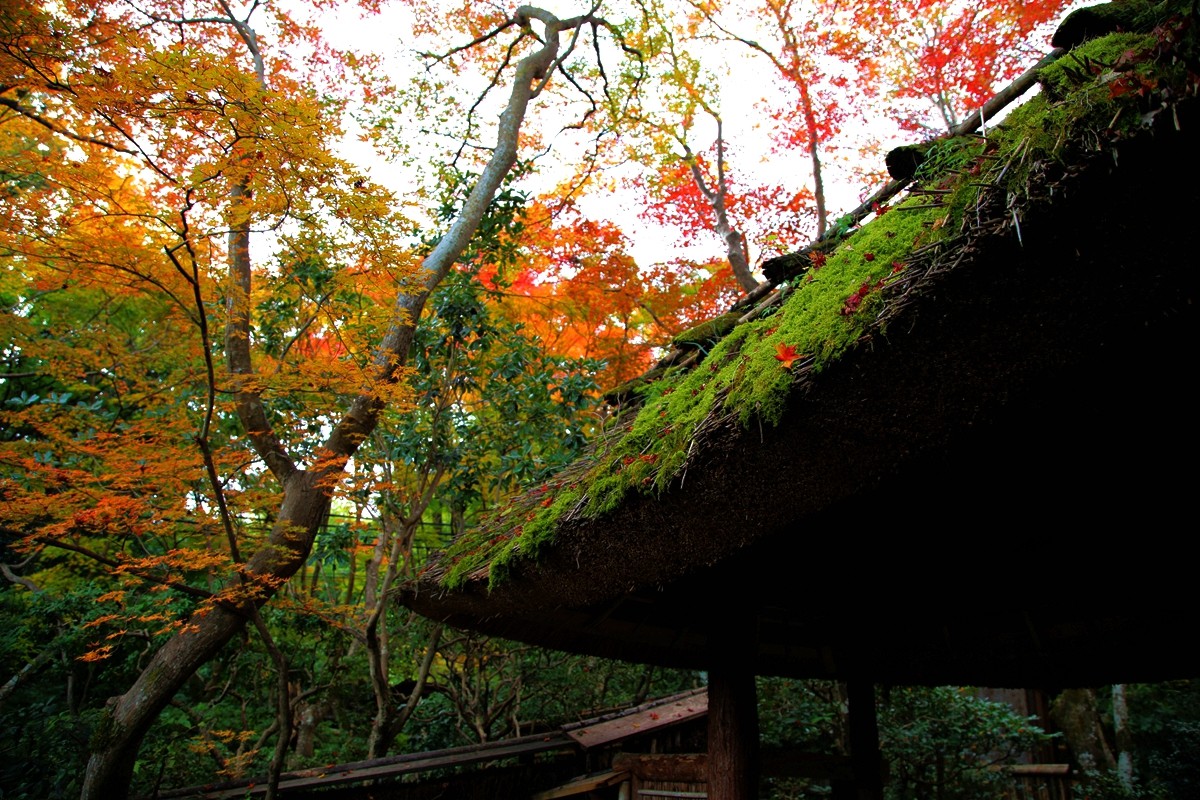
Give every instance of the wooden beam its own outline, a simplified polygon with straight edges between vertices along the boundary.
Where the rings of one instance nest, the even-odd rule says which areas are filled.
[[[627,712],[614,719],[596,722],[566,730],[567,734],[585,749],[609,744],[636,735],[647,734],[659,729],[703,716],[707,711],[707,694],[697,692],[668,703],[659,703],[634,713]]]
[[[709,671],[708,758],[708,800],[752,800],[758,796],[758,752],[759,737],[755,680],[752,672],[745,669],[723,667]]]
[[[640,780],[667,781],[701,783],[707,781],[707,772],[708,758],[707,754],[648,754],[618,753],[614,758],[612,764],[613,769],[626,771]]]
[[[538,792],[532,795],[531,800],[554,800],[558,798],[569,797],[619,784],[629,779],[628,774],[620,770],[613,769],[602,773],[579,777],[557,787]]]
[[[347,764],[301,770],[283,774],[279,784],[280,790],[298,790],[364,781],[373,778],[390,778],[442,767],[463,766],[555,750],[575,750],[574,742],[559,731],[544,735],[537,735],[423,753],[400,755]],[[235,800],[265,795],[267,783],[239,781],[211,787],[191,787],[160,794],[159,797],[185,797],[191,800]]]
[[[1001,767],[1003,771],[1015,776],[1067,775],[1070,774],[1070,764],[1016,764],[1014,765],[1005,765]]]

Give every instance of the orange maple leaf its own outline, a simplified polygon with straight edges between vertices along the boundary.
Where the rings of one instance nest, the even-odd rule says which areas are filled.
[[[804,357],[804,355],[798,352],[795,346],[782,343],[777,344],[777,351],[774,357],[780,362],[783,369],[790,369],[795,361]]]

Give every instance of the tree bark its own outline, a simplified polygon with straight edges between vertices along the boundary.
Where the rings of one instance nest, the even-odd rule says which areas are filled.
[[[802,110],[808,135],[808,147],[813,168],[814,188],[814,197],[816,205],[817,219],[817,239],[822,238],[828,226],[827,213],[819,148],[818,126],[807,83],[799,80],[798,84],[801,97]]]
[[[1129,714],[1124,684],[1114,684],[1111,690],[1114,741],[1117,752],[1116,759],[1118,775],[1124,788],[1132,793],[1133,787],[1132,736],[1128,726]]]
[[[727,258],[736,279],[743,290],[749,292],[756,288],[758,283],[751,274],[744,236],[729,220],[726,205],[728,189],[724,168],[723,122],[720,116],[706,105],[705,109],[717,123],[717,178],[715,187],[709,187],[697,159],[685,143],[685,157],[695,184],[710,206],[714,215],[714,230],[726,245]]]
[[[1091,689],[1069,689],[1063,691],[1052,703],[1050,715],[1053,722],[1059,727],[1079,766],[1085,771],[1093,770],[1103,772],[1114,769],[1117,763],[1104,739],[1095,692]]]

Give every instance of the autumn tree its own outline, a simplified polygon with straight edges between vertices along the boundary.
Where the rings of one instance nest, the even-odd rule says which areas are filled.
[[[532,200],[522,216],[521,241],[506,269],[485,263],[479,277],[497,301],[497,311],[537,339],[549,352],[565,358],[592,359],[602,365],[595,377],[600,389],[606,391],[635,378],[653,365],[657,350],[669,346],[676,335],[725,311],[741,292],[726,259],[699,263],[683,258],[647,265],[635,261],[627,235],[613,222],[588,219],[574,202],[555,196]]]
[[[605,390],[648,369],[651,347],[668,339],[670,334],[656,328],[643,272],[628,251],[628,241],[613,223],[584,219],[571,203],[558,200],[551,205],[535,201],[524,211],[521,242],[508,266],[487,263],[481,266],[480,280],[496,299],[495,310],[523,328],[552,352],[564,357],[592,359],[601,365],[599,383]]]
[[[994,0],[984,3],[965,3],[954,0],[902,0],[898,2],[871,4],[866,12],[872,30],[878,32],[868,43],[880,70],[871,71],[866,89],[877,93],[886,86],[888,113],[907,130],[928,130],[931,126],[926,122],[931,104],[943,130],[951,130],[963,120],[963,116],[981,107],[999,87],[1045,54],[1049,30],[1042,38],[1035,34],[1047,24],[1057,19],[1068,4],[1062,0],[1038,0],[1034,2]]]
[[[657,180],[660,197],[678,187],[692,195],[686,198],[680,211],[692,210],[701,205],[704,212],[699,229],[711,228],[725,245],[726,255],[734,276],[744,291],[752,290],[758,283],[752,276],[745,234],[731,221],[729,205],[731,197],[725,154],[726,144],[716,85],[697,59],[690,55],[677,39],[676,31],[661,5],[651,2],[642,6],[644,32],[640,43],[655,71],[653,84],[659,96],[647,96],[651,89],[645,87],[630,115],[649,133],[649,151],[659,156],[656,172],[661,177],[684,171],[683,180]],[[715,126],[714,157],[711,169],[693,149],[697,123],[706,120]],[[685,226],[684,230],[694,230],[694,226]]]
[[[777,149],[801,149],[808,154],[813,182],[812,196],[816,211],[816,235],[823,235],[829,224],[824,172],[824,149],[838,133],[851,112],[851,69],[870,70],[873,63],[865,57],[863,42],[868,33],[859,27],[853,13],[859,8],[832,2],[801,3],[794,0],[763,0],[751,3],[690,1],[693,15],[712,27],[711,38],[740,43],[770,65],[785,94],[794,97],[796,113],[790,105],[776,111],[775,141]]]
[[[349,460],[373,434],[385,410],[401,396],[415,325],[428,297],[458,261],[517,156],[518,137],[531,101],[568,67],[578,47],[613,30],[595,10],[565,20],[531,6],[483,21],[469,47],[504,44],[487,89],[509,86],[486,164],[454,221],[419,261],[403,245],[412,225],[392,212],[387,195],[331,152],[342,110],[340,76],[357,65],[322,45],[315,28],[273,6],[113,4],[80,0],[63,5],[19,4],[5,13],[0,38],[0,100],[5,182],[19,192],[22,210],[4,230],[9,340],[4,345],[10,376],[29,375],[71,387],[49,403],[29,392],[5,423],[21,432],[4,450],[6,529],[27,553],[53,548],[83,555],[123,576],[168,587],[188,600],[182,614],[164,614],[163,638],[128,691],[112,700],[94,738],[82,796],[112,798],[126,794],[141,739],[181,685],[250,622],[272,646],[258,609],[304,565]],[[294,292],[296,318],[276,333],[289,341],[275,358],[258,350],[265,338],[258,299],[271,283]],[[91,291],[99,310],[76,330],[57,330],[49,305]],[[255,237],[273,232],[281,258],[275,271],[255,263]],[[108,344],[107,317],[128,314],[147,323],[126,325],[129,340]],[[190,523],[207,538],[207,549],[182,548],[179,526]],[[53,352],[53,338],[79,338],[78,355],[59,360]],[[392,300],[381,309],[362,300],[389,285]],[[247,521],[260,519],[266,530],[256,534]]]
[[[722,92],[729,82],[722,80],[713,55],[722,52],[708,41],[711,32],[699,15],[681,15],[679,9],[658,0],[638,2],[636,25],[630,28],[630,39],[641,54],[645,78],[612,95],[611,115],[625,120],[618,150],[621,162],[642,167],[635,177],[623,180],[633,192],[644,194],[641,217],[673,231],[684,246],[707,244],[714,234],[722,247],[729,272],[744,292],[759,284],[753,275],[755,251],[779,253],[805,242],[811,235],[806,207],[812,201],[809,192],[775,182],[750,181],[730,161],[736,147],[728,135],[722,113]],[[742,151],[738,159],[745,164],[752,156]],[[738,133],[749,138],[748,126],[742,126]],[[706,261],[693,266],[708,268],[713,263]]]

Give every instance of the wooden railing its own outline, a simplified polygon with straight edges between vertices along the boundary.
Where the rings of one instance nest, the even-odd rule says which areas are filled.
[[[1065,764],[1027,764],[1010,766],[1003,768],[1014,778],[1013,785],[1007,796],[1007,800],[1072,800],[1072,777],[1069,766]]]

